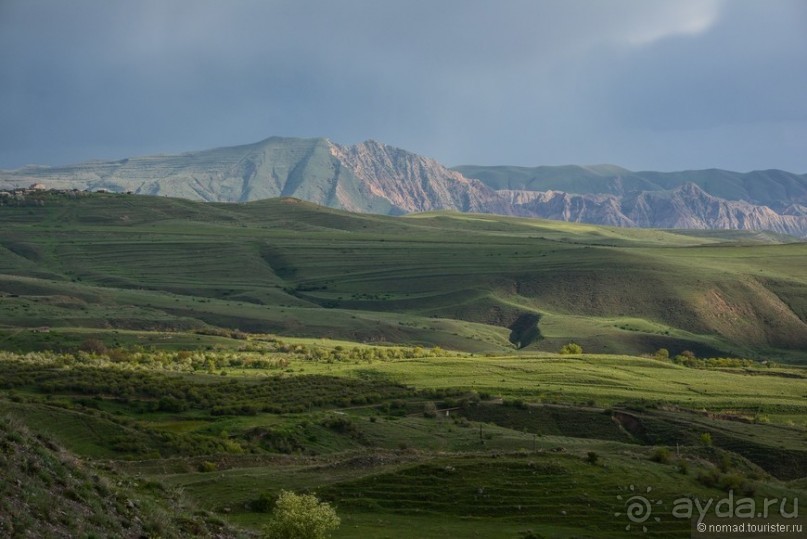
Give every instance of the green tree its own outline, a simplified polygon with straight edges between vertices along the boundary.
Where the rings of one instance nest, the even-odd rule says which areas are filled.
[[[332,531],[339,527],[341,521],[332,507],[327,502],[320,502],[316,496],[303,494],[299,495],[293,492],[284,490],[279,495],[274,508],[272,520],[264,529],[264,536],[268,539],[323,539],[329,537]]]
[[[82,351],[90,353],[97,355],[102,355],[107,353],[108,349],[104,342],[96,338],[88,338],[82,342],[79,348]]]
[[[424,404],[423,413],[424,417],[429,418],[435,418],[437,415],[437,408],[434,402],[428,401]]]
[[[583,350],[581,346],[573,342],[571,342],[560,348],[560,354],[582,354]]]
[[[666,447],[657,447],[653,452],[651,456],[651,460],[663,464],[668,464],[671,459],[671,455],[669,449]]]

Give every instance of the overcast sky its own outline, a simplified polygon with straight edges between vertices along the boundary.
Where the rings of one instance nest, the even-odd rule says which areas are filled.
[[[92,159],[187,151],[254,142],[270,136],[326,137],[345,145],[371,138],[436,158],[447,165],[486,164],[540,165],[613,163],[637,170],[673,170],[717,167],[743,171],[772,168],[807,173],[807,2],[800,0],[277,0],[137,0],[0,0],[0,169],[30,164],[66,164]]]

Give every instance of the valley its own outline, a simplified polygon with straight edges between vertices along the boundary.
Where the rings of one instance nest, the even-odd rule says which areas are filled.
[[[730,0],[438,2],[0,0],[0,539],[807,539],[807,86],[807,3]]]
[[[805,496],[807,433],[804,384],[807,247],[802,243],[769,233],[632,229],[488,215],[432,212],[397,217],[350,213],[287,198],[232,205],[123,194],[42,191],[28,194],[22,204],[0,206],[0,407],[3,419],[4,475],[32,485],[5,493],[6,517],[0,518],[0,529],[22,535],[38,528],[66,534],[256,537],[271,518],[271,506],[282,489],[313,493],[334,507],[342,522],[334,537],[514,537],[625,537],[626,532],[651,537],[682,537],[691,523],[673,514],[676,499],[721,499],[731,493],[758,501]],[[639,524],[626,518],[627,501],[636,491],[654,497],[653,518]],[[580,344],[582,353],[557,353],[569,341]],[[58,515],[97,515],[84,522]],[[49,488],[51,504],[36,501]]]

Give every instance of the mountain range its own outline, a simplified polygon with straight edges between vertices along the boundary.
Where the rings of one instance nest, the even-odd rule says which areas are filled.
[[[348,211],[394,215],[442,210],[535,217],[629,227],[753,230],[807,237],[807,176],[776,170],[741,173],[717,169],[676,172],[634,172],[613,165],[541,167],[483,166],[468,165],[449,168],[432,159],[371,140],[350,146],[336,144],[324,138],[308,139],[272,137],[257,143],[181,154],[137,157],[113,161],[94,161],[59,167],[30,166],[11,171],[0,171],[0,189],[26,188],[35,183],[53,189],[105,190],[174,197],[214,202],[243,202],[278,197],[293,197]]]

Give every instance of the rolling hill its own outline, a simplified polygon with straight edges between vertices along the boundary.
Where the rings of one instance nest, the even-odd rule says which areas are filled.
[[[0,171],[0,189],[25,188],[37,183],[57,189],[105,190],[221,202],[246,202],[275,197],[294,197],[330,207],[357,212],[392,215],[438,210],[515,215],[629,227],[764,230],[807,238],[807,177],[776,170],[739,173],[717,169],[668,173],[630,171],[610,165],[523,168],[464,166],[449,169],[434,160],[371,140],[351,146],[338,145],[326,139],[300,139],[273,137],[254,144],[172,155],[160,155],[55,167],[32,166],[13,171]]]
[[[694,499],[701,507],[732,496],[752,498],[758,505],[805,496],[807,461],[804,391],[807,307],[807,244],[768,232],[652,230],[589,225],[510,216],[438,211],[399,216],[351,213],[287,197],[238,204],[206,203],[166,197],[37,190],[16,193],[0,207],[0,474],[2,534],[17,537],[257,537],[273,519],[272,504],[282,490],[313,493],[336,509],[342,524],[333,537],[572,537],[623,538],[632,522],[625,514],[637,491],[657,498],[646,536],[671,539],[688,534],[692,523],[674,510],[673,500]],[[556,354],[570,339],[582,344],[586,354]],[[707,357],[720,355],[785,360],[791,364]],[[665,346],[675,358],[652,352]]]
[[[177,331],[200,335],[216,329],[434,346],[477,352],[499,352],[518,349],[554,350],[573,339],[590,351],[646,353],[663,346],[676,353],[688,348],[701,355],[779,357],[801,362],[807,345],[807,244],[783,242],[779,236],[758,233],[678,232],[608,227],[489,215],[435,212],[399,217],[349,213],[286,197],[243,204],[207,204],[163,197],[42,191],[0,208],[0,329],[0,348],[72,346],[92,333],[124,341],[139,331]]]

